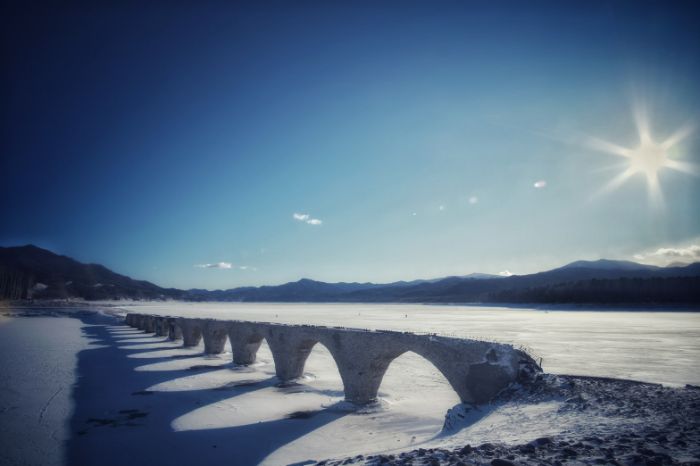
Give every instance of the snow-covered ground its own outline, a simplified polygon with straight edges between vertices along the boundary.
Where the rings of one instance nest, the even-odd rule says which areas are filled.
[[[255,366],[233,367],[230,351],[214,358],[201,355],[202,348],[182,349],[179,344],[131,329],[110,318],[100,315],[75,319],[14,319],[0,326],[0,342],[4,342],[7,328],[13,327],[13,339],[26,343],[8,346],[2,353],[14,355],[14,347],[31,348],[37,336],[52,333],[53,321],[80,322],[80,326],[54,336],[67,343],[75,370],[60,382],[72,393],[73,407],[66,446],[66,464],[137,465],[196,463],[250,465],[281,465],[377,453],[390,453],[432,447],[449,448],[486,442],[520,444],[541,437],[597,429],[614,430],[618,424],[638,421],[586,412],[581,415],[565,410],[566,400],[552,397],[526,402],[501,402],[469,412],[466,420],[452,415],[453,429],[442,431],[446,413],[460,402],[441,374],[429,362],[410,352],[392,362],[380,389],[381,403],[366,410],[352,411],[344,402],[340,377],[329,352],[321,345],[315,346],[307,362],[305,377],[296,386],[278,387],[270,351],[263,343]],[[408,305],[341,305],[197,304],[163,303],[121,305],[116,310],[245,320],[407,330],[494,339],[526,346],[543,359],[545,371],[637,379],[673,385],[700,384],[700,315],[695,313],[563,311]],[[2,379],[1,393],[24,390],[30,376],[9,383]],[[37,349],[38,357],[28,359],[24,367],[28,374],[45,365],[41,358],[46,349]],[[4,357],[0,370],[4,375],[6,364],[22,370],[14,357]],[[9,418],[0,412],[0,429],[6,428]],[[20,332],[14,322],[25,321]]]
[[[76,319],[45,317],[19,318],[15,319],[0,317],[0,464],[8,466],[31,465],[45,465],[50,466],[64,464],[64,443],[72,436],[68,424],[72,410],[71,388],[76,379],[77,353],[88,347],[89,342],[80,337],[81,322]]]

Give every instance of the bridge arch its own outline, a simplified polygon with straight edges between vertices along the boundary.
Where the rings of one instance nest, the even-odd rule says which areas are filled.
[[[332,352],[323,341],[313,338],[301,338],[295,341],[288,341],[281,346],[278,341],[268,340],[273,354],[276,374],[279,380],[283,383],[294,381],[302,378],[307,370],[309,361],[314,359],[314,354],[319,355],[320,359],[313,361],[322,365],[316,367],[321,371],[328,369],[336,374],[335,379],[342,387],[342,378],[340,368]],[[333,385],[333,375],[320,383],[337,394],[337,385]]]
[[[460,397],[452,383],[441,367],[428,357],[412,349],[408,349],[391,360],[381,377],[377,392],[377,398],[381,394],[391,397],[401,397],[419,391],[427,396],[433,395],[440,400],[439,404],[444,400],[445,409],[450,408],[461,401]],[[398,382],[409,385],[405,387],[399,386]],[[391,384],[391,389],[387,389],[387,383]]]
[[[312,362],[316,364],[323,361],[315,360],[315,355],[319,356],[319,358],[328,358],[330,365],[334,368],[340,381],[340,371],[336,360],[333,354],[328,347],[323,341],[317,340],[310,349],[302,373],[307,373],[313,371],[315,366],[309,368],[309,364]]]

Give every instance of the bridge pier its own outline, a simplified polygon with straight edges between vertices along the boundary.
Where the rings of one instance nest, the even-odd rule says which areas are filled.
[[[228,336],[228,330],[229,324],[225,322],[210,319],[205,321],[204,322],[202,328],[202,334],[204,342],[204,354],[219,354],[223,352]]]
[[[144,329],[143,322],[143,314],[134,314],[134,319],[132,324],[132,327],[142,330]]]
[[[272,353],[275,366],[276,376],[283,382],[287,382],[301,377],[303,374],[305,363],[313,347],[319,341],[307,338],[303,335],[297,336],[284,331],[280,329],[272,329],[268,332],[267,341]]]
[[[144,319],[144,329],[145,333],[154,333],[155,331],[155,317],[151,315],[147,315]]]
[[[140,314],[136,314],[128,313],[125,319],[125,322],[132,327],[140,330],[144,330],[144,315]]]
[[[359,405],[364,405],[376,401],[383,377],[391,362],[406,350],[405,346],[399,341],[387,338],[377,338],[377,334],[369,332],[356,331],[332,334],[329,338],[324,338],[324,343],[328,348],[335,360],[343,382],[346,401]]]
[[[229,337],[231,344],[234,364],[239,365],[249,365],[255,362],[257,352],[262,343],[263,335],[252,325],[241,323],[235,323],[230,326],[229,333]]]
[[[183,338],[181,326],[178,323],[178,319],[171,317],[167,319],[168,331],[168,336],[169,340],[180,340]]]
[[[168,336],[169,330],[168,326],[167,319],[166,317],[157,317],[156,320],[155,328],[155,332],[157,336]]]
[[[198,345],[202,337],[202,326],[200,320],[198,319],[179,318],[178,320],[181,330],[182,328],[183,342],[183,347],[193,347]]]

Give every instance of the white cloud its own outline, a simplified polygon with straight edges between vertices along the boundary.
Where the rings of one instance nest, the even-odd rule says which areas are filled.
[[[695,262],[700,262],[700,245],[699,243],[676,247],[663,247],[652,251],[639,253],[633,256],[634,260],[654,265],[665,266],[675,263],[680,263],[687,264]]]
[[[497,274],[504,277],[508,277],[513,275],[513,273],[508,270],[505,270],[500,272]]]
[[[445,209],[447,208],[443,205],[441,205],[437,208],[441,211],[447,210]]]
[[[473,205],[478,203],[479,202],[479,198],[476,196],[470,196],[468,200],[469,204]]]
[[[230,263],[228,262],[219,262],[218,263],[214,263],[198,264],[194,267],[201,268],[224,269],[230,269],[234,266]]]
[[[416,212],[412,212],[411,216],[412,215],[413,216],[417,216],[417,213]]]
[[[538,180],[533,184],[534,188],[539,189],[545,188],[547,186],[547,182],[544,180]]]
[[[320,225],[324,222],[322,220],[315,218],[311,218],[309,214],[297,213],[293,213],[293,217],[295,220],[304,222],[310,225]]]

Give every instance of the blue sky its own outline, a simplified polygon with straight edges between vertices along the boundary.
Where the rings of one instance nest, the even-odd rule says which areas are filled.
[[[634,150],[641,143],[633,112],[645,106],[652,138],[660,143],[684,125],[700,122],[700,36],[697,12],[685,7],[639,2],[530,2],[409,2],[258,4],[227,6],[214,1],[207,5],[101,7],[95,4],[58,9],[34,5],[5,10],[2,32],[7,49],[3,74],[3,155],[0,161],[0,245],[34,243],[84,261],[101,263],[119,272],[167,286],[215,288],[278,283],[306,277],[329,281],[385,281],[484,272],[531,273],[579,259],[622,258],[652,259],[659,247],[682,251],[700,242],[700,177],[664,167],[657,171],[661,197],[650,197],[648,178],[639,171],[612,191],[604,187],[630,164],[629,159],[600,151],[591,142],[594,137]],[[700,164],[698,133],[689,131],[664,155],[687,164]],[[221,262],[232,267],[200,267]]]

